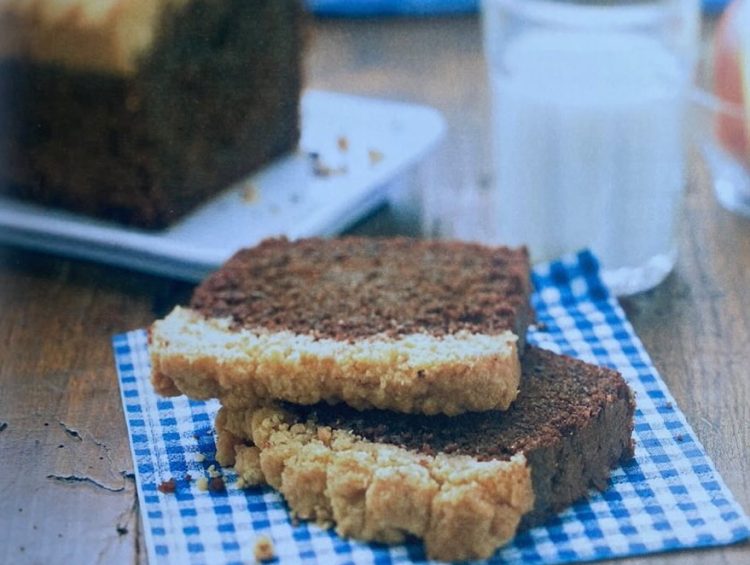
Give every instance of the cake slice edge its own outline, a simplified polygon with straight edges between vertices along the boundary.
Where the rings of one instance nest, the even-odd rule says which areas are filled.
[[[358,409],[374,408],[409,413],[456,415],[465,412],[507,409],[517,395],[521,372],[516,335],[508,330],[496,335],[477,334],[466,331],[439,337],[419,333],[396,337],[376,336],[362,340],[319,339],[286,331],[270,331],[266,329],[232,329],[230,319],[207,318],[192,309],[177,306],[166,318],[154,322],[149,333],[153,385],[157,392],[166,396],[184,394],[195,399],[219,398],[227,407],[242,408],[278,400],[299,404],[331,403],[342,402]]]
[[[613,467],[633,457],[632,429],[635,405],[632,392],[620,373],[530,346],[524,356],[524,374],[521,395],[512,410],[480,417],[501,420],[500,428],[517,430],[497,436],[477,422],[478,415],[471,415],[467,438],[490,433],[491,441],[466,452],[433,436],[433,447],[415,442],[402,434],[404,428],[375,418],[376,427],[383,424],[392,431],[364,432],[348,418],[360,419],[354,412],[324,405],[311,409],[290,405],[221,409],[216,419],[217,461],[224,466],[234,466],[241,485],[268,483],[283,495],[294,515],[328,524],[333,520],[340,534],[360,539],[398,543],[407,533],[424,538],[428,555],[439,560],[486,558],[513,536],[516,530],[536,526],[596,489],[605,490]],[[523,504],[507,504],[505,499],[494,499],[486,493],[466,492],[466,499],[454,498],[450,518],[443,526],[420,529],[400,516],[431,515],[434,495],[426,496],[423,483],[397,474],[393,488],[400,496],[392,498],[368,489],[379,472],[390,478],[390,460],[409,460],[427,469],[429,478],[435,476],[435,462],[460,462],[468,468],[478,469],[489,463],[510,463],[510,467],[497,466],[489,492],[496,492],[499,484],[515,485],[517,497],[531,489]],[[581,402],[574,402],[568,414],[563,414],[567,399],[556,403],[560,417],[548,417],[542,406],[532,419],[518,416],[552,395],[562,394],[567,386]],[[366,526],[368,511],[389,517],[378,521],[398,530],[387,535]],[[511,537],[488,535],[495,521],[514,526]],[[455,433],[445,431],[453,419],[442,417],[434,428],[436,435],[455,438]],[[352,497],[335,502],[342,480]],[[434,418],[400,415],[414,426]],[[538,366],[547,367],[548,377],[536,376]],[[463,516],[460,534],[453,528],[459,515]],[[328,411],[349,416],[325,418]],[[466,417],[458,416],[456,426],[466,425]],[[523,466],[523,482],[520,477],[514,465]],[[461,465],[453,467],[457,477],[462,476]],[[539,422],[538,427],[528,429],[529,420]],[[502,446],[494,451],[489,445]]]
[[[277,407],[265,407],[252,411],[231,413],[222,407],[217,417],[217,460],[224,466],[234,465],[244,484],[269,484],[283,495],[295,517],[314,520],[325,526],[333,525],[341,536],[390,544],[401,543],[410,535],[423,539],[428,557],[448,561],[486,558],[514,536],[523,515],[532,509],[534,501],[530,468],[524,455],[519,453],[507,460],[480,461],[470,456],[445,454],[427,455],[397,446],[363,440],[348,431],[294,421],[294,416]],[[229,429],[246,436],[242,440]]]

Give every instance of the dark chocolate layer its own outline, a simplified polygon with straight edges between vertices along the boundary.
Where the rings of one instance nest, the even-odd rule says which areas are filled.
[[[374,410],[359,412],[343,405],[310,407],[285,405],[286,409],[303,419],[311,419],[322,425],[348,430],[370,441],[397,445],[427,454],[446,453],[470,455],[481,460],[504,459],[522,451],[531,465],[536,501],[534,511],[524,519],[527,525],[535,524],[550,513],[558,511],[585,494],[589,487],[602,489],[607,483],[610,467],[633,456],[632,435],[634,403],[628,386],[617,372],[588,364],[534,347],[527,347],[522,361],[523,373],[519,396],[508,411],[464,414],[456,417],[408,415]]]
[[[441,336],[464,330],[492,335],[511,330],[523,339],[530,316],[529,296],[530,290],[528,254],[525,249],[492,248],[463,243],[429,242],[406,239],[343,238],[335,240],[312,239],[292,242],[282,239],[268,240],[255,248],[241,251],[196,289],[190,306],[208,317],[232,317],[235,327],[263,327],[272,331],[287,330],[320,338],[347,340],[382,334],[390,336],[419,333]]]

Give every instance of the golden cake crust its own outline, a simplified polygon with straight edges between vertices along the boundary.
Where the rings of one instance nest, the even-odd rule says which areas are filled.
[[[160,393],[171,394],[178,390],[194,398],[218,397],[228,407],[241,407],[276,400],[308,405],[323,401],[342,402],[359,409],[376,408],[411,413],[456,415],[467,411],[506,410],[517,394],[520,372],[518,349],[522,346],[532,311],[529,301],[530,286],[528,254],[525,248],[490,247],[460,242],[345,237],[333,239],[313,238],[290,241],[285,238],[268,239],[253,248],[242,249],[195,289],[188,308],[179,307],[151,327],[151,349],[155,386]]]
[[[533,507],[534,499],[530,471],[523,454],[518,454],[506,461],[480,461],[469,456],[442,454],[430,456],[396,446],[369,442],[346,431],[317,426],[313,423],[298,423],[281,408],[265,407],[256,410],[238,411],[221,410],[215,423],[219,437],[217,459],[224,465],[233,465],[245,484],[269,483],[285,497],[294,515],[328,525],[334,523],[338,534],[368,541],[399,543],[409,535],[423,539],[428,557],[444,560],[484,559],[513,537],[523,515]]]
[[[85,0],[1,0],[0,5],[0,57],[27,57],[38,62],[53,63],[79,69],[106,71],[121,74],[132,73],[136,68],[138,58],[152,43],[158,31],[161,15],[167,9],[178,9],[190,0],[98,0],[93,2]]]
[[[330,339],[317,339],[287,331],[270,332],[262,328],[233,330],[228,319],[208,319],[189,309],[177,307],[169,316],[154,323],[150,334],[153,384],[158,393],[168,396],[183,393],[195,399],[219,398],[225,406],[241,408],[273,400],[312,405],[320,401],[343,402],[358,409],[375,408],[411,413],[455,415],[464,411],[506,410],[516,396],[521,372],[515,334],[509,331],[496,335],[485,335],[466,332],[437,337],[426,334],[412,334],[395,338],[375,336],[365,340],[341,341]]]

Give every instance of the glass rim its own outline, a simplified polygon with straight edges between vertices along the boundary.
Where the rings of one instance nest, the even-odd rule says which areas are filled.
[[[502,9],[508,13],[537,23],[546,24],[567,25],[575,29],[599,29],[603,27],[620,28],[628,28],[636,26],[662,24],[667,16],[665,12],[665,0],[631,0],[626,3],[597,2],[590,0],[482,0],[482,6],[485,12],[491,6]]]

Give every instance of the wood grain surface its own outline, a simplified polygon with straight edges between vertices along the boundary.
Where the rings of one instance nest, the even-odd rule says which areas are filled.
[[[190,295],[191,285],[111,267],[0,246],[0,563],[146,563],[129,449],[109,341],[111,334],[144,326]],[[656,290],[622,302],[633,324],[685,414],[741,505],[750,511],[750,362],[750,222],[726,212],[715,203],[705,169],[693,160],[680,235],[680,258],[675,272]],[[478,238],[489,221],[480,205],[488,185],[488,97],[478,20],[472,17],[416,20],[315,21],[307,64],[308,86],[429,104],[442,111],[450,128],[447,140],[434,156],[407,179],[398,200],[410,204],[422,201],[428,213],[424,227],[428,233]],[[750,563],[750,546],[745,544],[727,548],[625,560],[631,563]],[[415,233],[417,223],[408,209],[382,211],[352,230],[364,234]]]

